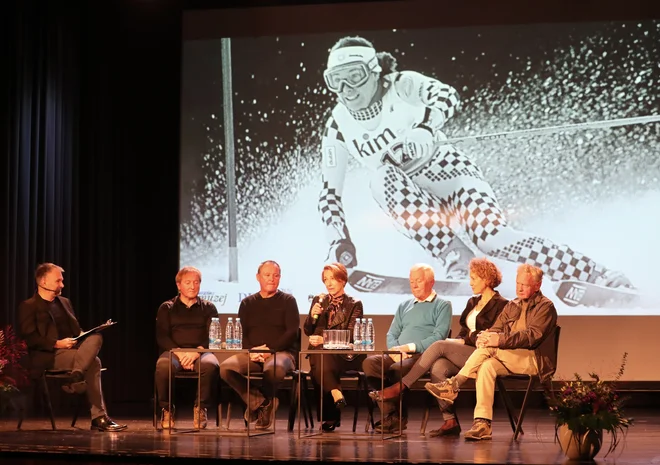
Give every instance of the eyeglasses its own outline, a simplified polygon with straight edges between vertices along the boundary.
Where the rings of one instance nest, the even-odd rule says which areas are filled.
[[[366,83],[369,78],[370,73],[377,65],[377,59],[374,58],[371,63],[357,62],[349,63],[324,71],[324,78],[328,89],[333,92],[338,93],[342,91],[344,85],[354,88],[360,87]]]

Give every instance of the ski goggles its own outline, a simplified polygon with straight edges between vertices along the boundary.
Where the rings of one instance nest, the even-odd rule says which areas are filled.
[[[329,90],[336,93],[341,92],[344,84],[352,88],[356,88],[365,84],[369,78],[370,71],[371,71],[366,63],[359,62],[357,63],[350,63],[324,72],[324,79]]]
[[[354,88],[360,87],[366,83],[371,72],[380,72],[381,70],[374,48],[354,46],[339,49],[331,51],[328,61],[328,66],[324,73],[324,78],[326,85],[331,92],[340,93],[344,85]]]

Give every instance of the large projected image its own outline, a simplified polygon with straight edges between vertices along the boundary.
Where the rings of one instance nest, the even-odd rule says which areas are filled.
[[[409,297],[408,270],[414,263],[425,262],[435,267],[438,293],[452,302],[455,315],[461,312],[471,292],[465,271],[472,256],[490,256],[505,276],[499,290],[507,298],[515,297],[515,269],[521,262],[539,266],[546,272],[542,291],[555,302],[560,315],[660,314],[653,277],[660,255],[655,238],[660,227],[660,90],[660,22],[560,24],[414,30],[358,31],[354,33],[185,41],[182,94],[181,264],[198,266],[203,272],[202,292],[227,312],[235,312],[242,297],[258,290],[255,274],[259,263],[270,258],[282,266],[281,287],[295,294],[301,312],[308,312],[309,296],[324,291],[320,272],[327,261],[343,261],[351,271],[347,293],[364,301],[366,314],[393,314],[399,302]],[[229,216],[228,180],[235,198],[236,220]],[[229,251],[228,238],[235,227],[238,259]],[[233,109],[228,116],[224,88],[231,89]],[[227,159],[235,161],[235,174],[227,178]]]

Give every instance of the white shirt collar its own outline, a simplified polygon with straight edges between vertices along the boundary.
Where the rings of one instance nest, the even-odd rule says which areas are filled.
[[[427,298],[422,301],[416,298],[415,299],[414,303],[425,302],[431,302],[435,299],[437,295],[435,291],[433,289],[432,291]]]

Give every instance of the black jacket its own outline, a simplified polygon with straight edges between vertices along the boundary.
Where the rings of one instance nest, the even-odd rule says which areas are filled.
[[[58,338],[57,326],[53,317],[49,311],[47,302],[37,294],[19,305],[18,320],[19,334],[26,341],[30,362],[30,376],[34,378],[40,376],[43,371],[53,367],[55,350],[54,346]],[[81,330],[69,299],[61,296],[57,296],[68,318],[73,334],[79,334]]]
[[[509,301],[503,297],[496,291],[483,309],[478,314],[476,320],[476,330],[471,335],[466,323],[467,317],[480,300],[481,296],[479,295],[474,296],[469,299],[463,312],[460,318],[461,329],[457,338],[463,339],[466,345],[476,346],[476,340],[478,332],[490,329],[506,305]]]
[[[316,335],[322,336],[325,329],[347,329],[352,331],[355,325],[355,320],[363,317],[363,305],[361,300],[356,300],[346,294],[343,299],[342,306],[344,318],[331,326],[328,323],[329,311],[321,313],[315,323],[311,315],[311,308],[319,301],[319,296],[315,296],[311,304],[309,313],[304,323],[304,331],[307,336]],[[317,350],[322,348],[309,345],[308,350]]]

